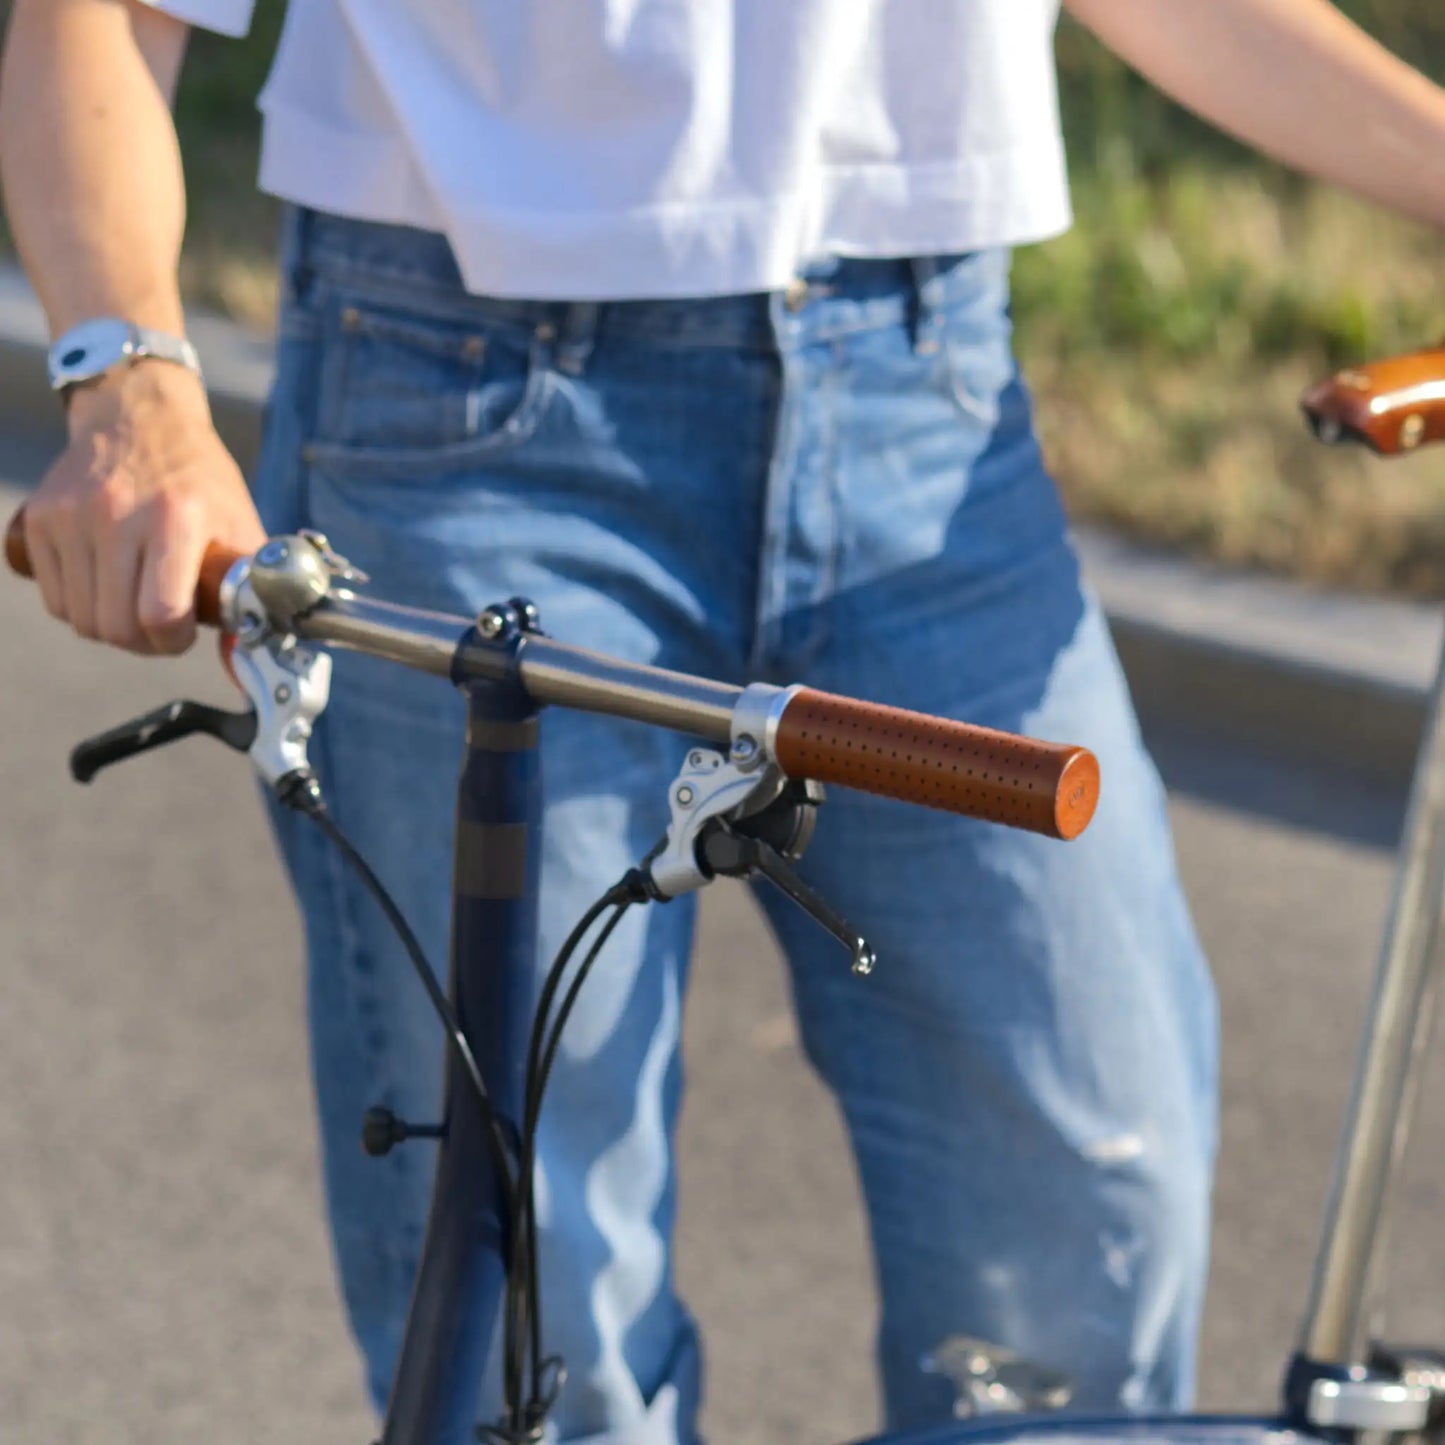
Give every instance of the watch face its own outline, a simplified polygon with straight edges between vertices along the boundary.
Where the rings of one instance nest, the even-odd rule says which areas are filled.
[[[49,360],[50,382],[56,390],[94,378],[124,360],[133,351],[134,335],[132,325],[122,320],[111,318],[101,318],[83,323],[64,335],[51,350]]]

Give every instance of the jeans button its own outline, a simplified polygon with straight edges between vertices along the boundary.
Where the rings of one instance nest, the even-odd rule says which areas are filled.
[[[784,291],[784,301],[788,310],[795,313],[800,312],[808,301],[810,288],[808,282],[800,277],[794,277],[787,285]]]

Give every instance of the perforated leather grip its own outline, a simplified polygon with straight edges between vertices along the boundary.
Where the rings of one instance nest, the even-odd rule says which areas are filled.
[[[773,745],[777,762],[785,773],[938,808],[1062,839],[1074,839],[1088,826],[1097,804],[1100,778],[1097,760],[1086,748],[1051,743],[801,688],[790,699],[779,720]]]
[[[195,600],[197,620],[204,626],[220,626],[220,586],[231,566],[245,554],[235,549],[211,543],[205,552],[198,579]],[[23,507],[16,511],[9,524],[5,536],[5,557],[10,568],[21,577],[29,579],[34,575],[25,534]]]
[[[1307,393],[1301,404],[1315,434],[1328,443],[1361,441],[1383,456],[1405,454],[1445,438],[1445,346],[1339,372]]]

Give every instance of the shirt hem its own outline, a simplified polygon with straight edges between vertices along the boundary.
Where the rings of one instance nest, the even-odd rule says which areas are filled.
[[[140,0],[146,7],[168,14],[174,18],[196,27],[235,38],[246,37],[250,28],[255,0]]]
[[[1052,134],[1003,150],[947,162],[822,167],[807,192],[583,212],[507,209],[458,203],[442,211],[404,149],[394,138],[339,133],[288,107],[267,105],[260,183],[263,189],[287,201],[348,218],[442,232],[449,241],[468,292],[508,299],[599,301],[698,297],[779,291],[809,262],[831,254],[862,258],[890,258],[1020,246],[1049,239],[1069,230],[1072,220],[1063,147]]]

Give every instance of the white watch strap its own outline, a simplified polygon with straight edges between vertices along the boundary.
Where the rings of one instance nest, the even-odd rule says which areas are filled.
[[[101,317],[83,322],[69,330],[50,350],[48,364],[50,382],[53,389],[62,393],[95,379],[114,367],[144,358],[156,358],[180,365],[200,378],[201,369],[196,350],[189,341],[166,332],[138,326],[121,318]]]
[[[152,357],[182,365],[199,377],[202,373],[199,357],[194,346],[188,339],[150,328],[135,327],[133,358]]]

